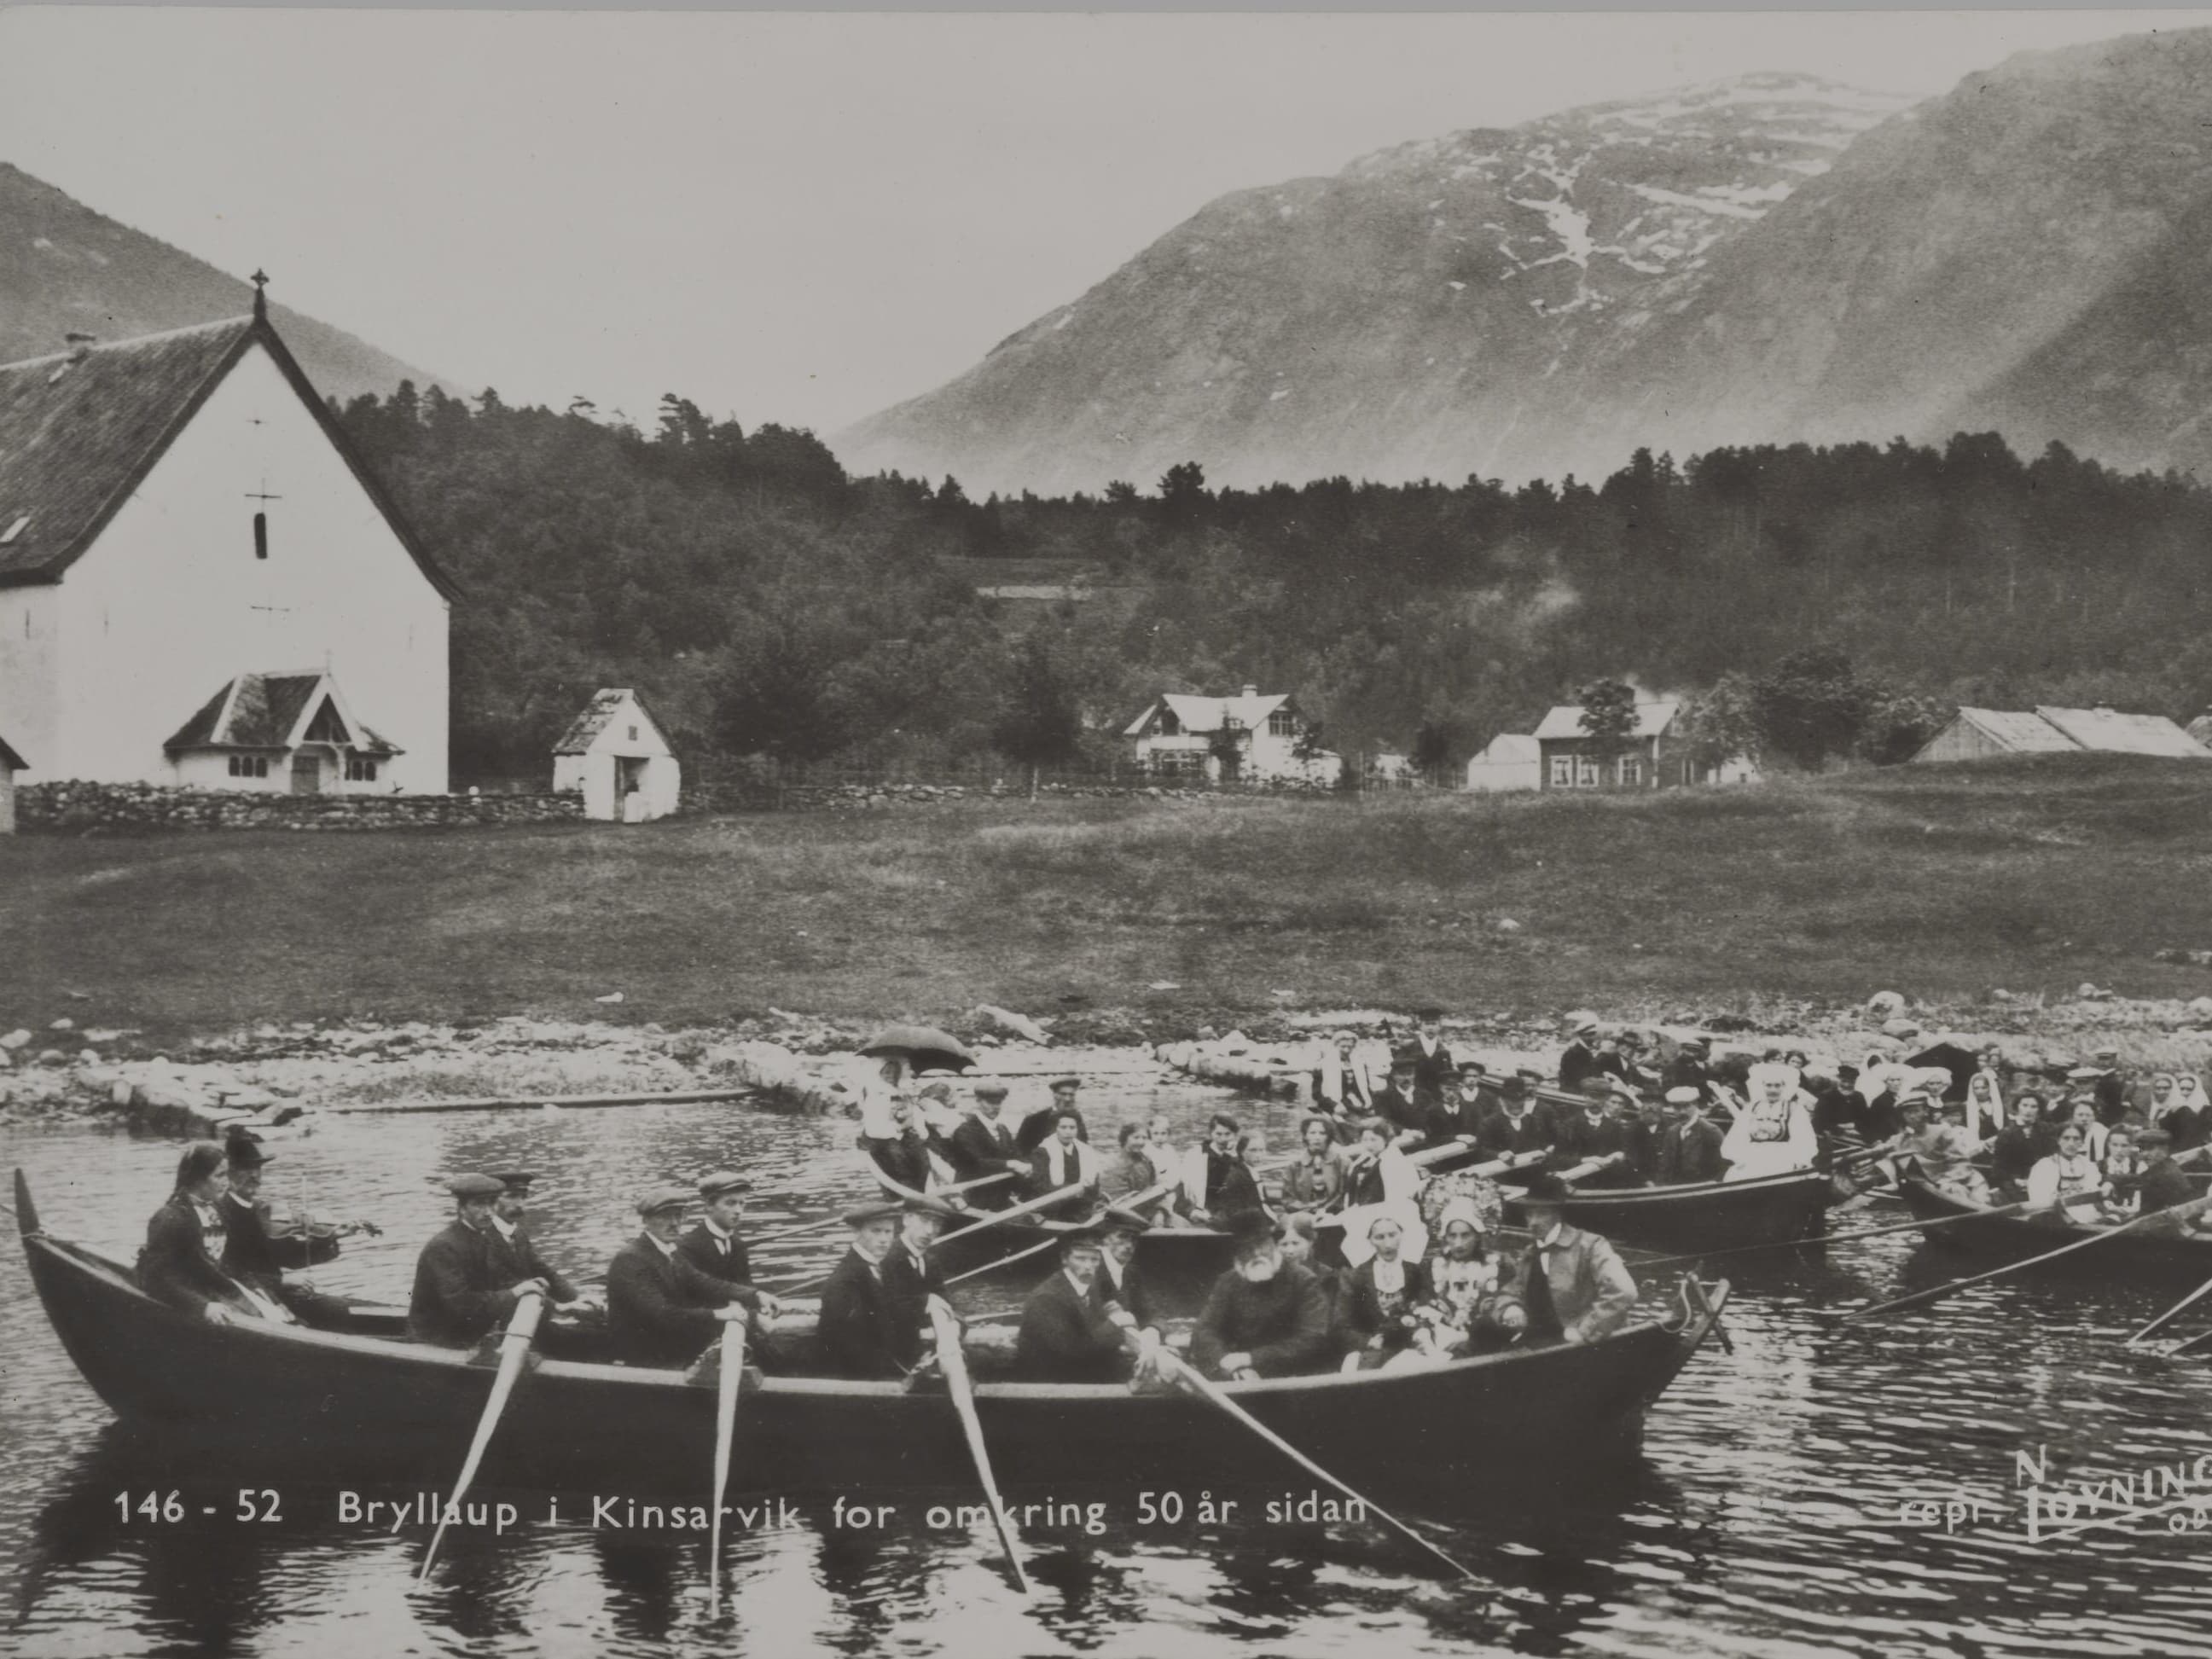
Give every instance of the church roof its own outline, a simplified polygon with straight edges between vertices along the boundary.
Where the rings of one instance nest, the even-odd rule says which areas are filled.
[[[358,457],[298,364],[264,317],[246,316],[0,365],[0,587],[54,581],[88,549],[225,377],[256,342],[264,346],[427,578],[448,599],[459,594]]]
[[[27,763],[7,742],[4,737],[0,737],[0,766],[10,770],[21,771],[29,769]]]
[[[331,701],[352,750],[364,756],[388,756],[402,751],[350,714],[330,676],[319,670],[292,672],[246,673],[228,683],[163,744],[168,752],[207,749],[287,750],[298,746],[326,696]]]

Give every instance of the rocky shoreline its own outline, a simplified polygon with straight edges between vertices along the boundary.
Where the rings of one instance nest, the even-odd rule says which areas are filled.
[[[706,1028],[507,1017],[447,1024],[338,1019],[252,1024],[156,1050],[130,1029],[105,1025],[92,1015],[64,1015],[0,1034],[0,1127],[55,1117],[113,1115],[152,1133],[196,1133],[227,1117],[249,1117],[274,1127],[308,1110],[399,1109],[462,1101],[534,1101],[705,1091],[781,1091],[801,1109],[837,1109],[855,1068],[836,1063],[865,1042],[878,1023],[773,1011]],[[1719,1009],[1660,1005],[1595,1010],[1603,1021],[1668,1039],[1703,1032],[1721,1047],[1802,1046],[1819,1057],[1857,1059],[1875,1048],[1899,1053],[1947,1037],[1975,1048],[1993,1041],[2020,1061],[2063,1065],[2100,1046],[2116,1047],[2128,1065],[2204,1066],[2212,1060],[2212,1000],[2127,1000],[2087,986],[2062,1001],[1996,997],[1972,1007],[1915,1005],[1891,993],[1844,1007],[1784,1002]],[[1255,1020],[1193,1010],[1081,1010],[1037,1017],[986,1006],[944,1024],[984,1055],[982,1069],[1018,1077],[1073,1066],[1118,1071],[1155,1067],[1291,1099],[1316,1039],[1340,1030],[1384,1041],[1409,1029],[1405,1016],[1378,1009],[1282,1010]],[[1549,1065],[1568,1037],[1565,1012],[1447,1017],[1446,1040],[1493,1063]]]

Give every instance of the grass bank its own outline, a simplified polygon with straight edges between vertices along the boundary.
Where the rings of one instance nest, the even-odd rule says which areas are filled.
[[[1627,799],[1516,798],[983,803],[845,816],[790,815],[496,831],[0,840],[0,1025],[71,1012],[65,989],[90,992],[102,1022],[178,1033],[258,1020],[348,1015],[447,1019],[514,1012],[696,1023],[776,1006],[830,1014],[951,1016],[984,1000],[1042,1013],[1084,1006],[1171,1018],[1437,1000],[1470,1011],[1746,1004],[1774,998],[1853,1001],[1880,988],[1947,1001],[2070,988],[2086,977],[2130,995],[2197,995],[2212,989],[2212,971],[2154,962],[2154,949],[2212,944],[2212,766],[2087,756],[2050,757]],[[592,1001],[619,989],[619,1011]]]

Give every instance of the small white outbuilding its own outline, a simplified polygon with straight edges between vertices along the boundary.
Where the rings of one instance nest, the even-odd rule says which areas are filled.
[[[1533,734],[1500,734],[1467,763],[1465,787],[1476,793],[1540,789],[1540,744]]]
[[[553,788],[556,792],[581,791],[586,817],[635,823],[666,816],[677,811],[680,792],[680,768],[663,731],[633,690],[604,689],[598,690],[556,746]]]

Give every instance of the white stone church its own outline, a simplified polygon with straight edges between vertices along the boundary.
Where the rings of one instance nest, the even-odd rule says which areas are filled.
[[[252,316],[106,344],[72,336],[70,350],[0,368],[0,731],[27,764],[20,781],[144,782],[310,793],[445,792],[448,786],[448,608],[457,592],[364,469],[266,316],[258,292]]]

